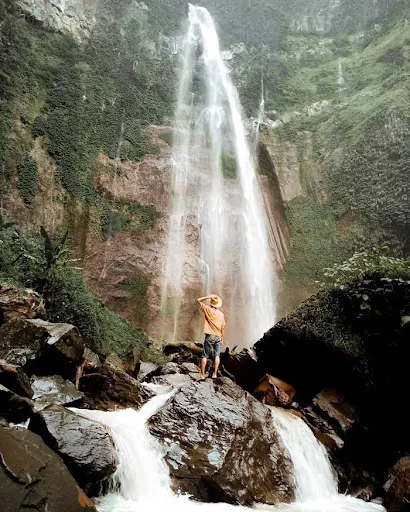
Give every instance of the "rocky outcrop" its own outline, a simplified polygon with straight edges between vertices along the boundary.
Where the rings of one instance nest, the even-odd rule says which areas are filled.
[[[28,510],[42,512],[46,511],[51,512],[97,512],[92,502],[78,486],[58,456],[44,444],[40,437],[29,431],[22,429],[12,429],[0,427],[0,485],[2,497],[2,512],[16,512]]]
[[[104,410],[112,410],[118,408],[127,408],[129,407],[138,409],[154,394],[142,385],[135,379],[126,373],[124,367],[121,362],[117,357],[109,356],[100,368],[90,370],[90,374],[85,373],[80,382],[80,388],[85,394],[90,405],[94,408]]]
[[[41,410],[51,405],[63,405],[78,406],[83,402],[84,394],[76,389],[73,383],[67,380],[64,380],[59,374],[54,376],[40,377],[34,377],[31,385],[34,393],[33,395],[34,407],[36,411]]]
[[[77,0],[19,0],[21,7],[34,19],[42,23],[48,28],[56,30],[69,32],[78,37],[83,38],[89,36],[90,32],[96,23],[96,13],[98,5],[98,0],[89,1]]]
[[[45,318],[45,310],[43,301],[40,295],[32,290],[19,288],[5,283],[0,283],[0,324],[5,323],[15,318],[21,318],[32,319],[37,317],[41,318]]]
[[[32,320],[14,319],[0,328],[0,356],[10,363],[22,366],[28,374],[36,373],[40,375],[46,375],[50,373],[50,369],[53,368],[52,373],[58,373],[67,378],[74,378],[77,366],[82,362],[84,348],[83,341],[77,328],[68,324],[55,324],[41,320]]]
[[[116,451],[113,441],[107,428],[102,424],[79,415],[61,406],[55,405],[44,409],[33,417],[29,428],[39,434],[54,451],[59,454],[76,480],[84,489],[102,481],[114,473],[118,463]]]
[[[228,379],[215,382],[209,381],[185,385],[179,391],[160,411],[149,420],[149,428],[151,433],[162,440],[165,452],[165,459],[169,466],[175,489],[188,493],[202,501],[224,501],[232,503],[250,505],[255,502],[271,504],[290,501],[293,497],[293,490],[291,480],[291,463],[285,450],[273,427],[269,409],[260,403]]]

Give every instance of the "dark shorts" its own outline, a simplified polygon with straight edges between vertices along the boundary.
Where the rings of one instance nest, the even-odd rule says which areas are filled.
[[[211,358],[212,352],[213,351],[215,352],[215,356],[220,356],[221,346],[221,337],[215,335],[207,334],[205,336],[202,357],[209,359]]]

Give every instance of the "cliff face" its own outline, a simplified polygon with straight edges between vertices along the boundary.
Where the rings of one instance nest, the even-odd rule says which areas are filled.
[[[4,112],[0,118],[0,128],[4,136],[0,144],[2,206],[6,217],[29,229],[44,224],[52,234],[68,227],[73,250],[91,286],[109,307],[158,336],[157,323],[161,297],[161,277],[170,207],[170,120],[172,116],[181,27],[187,8],[185,1],[148,0],[144,3],[121,0],[114,6],[106,0],[80,1],[20,1],[19,6],[0,0],[1,13],[5,20],[0,41],[7,80],[1,84]],[[315,290],[323,268],[341,259],[364,241],[391,240],[400,249],[408,252],[408,145],[409,123],[407,71],[409,51],[406,29],[408,4],[403,1],[318,1],[294,0],[285,5],[277,0],[247,2],[207,0],[204,4],[215,17],[226,49],[236,44],[227,54],[247,115],[256,116],[260,99],[260,81],[263,70],[266,107],[259,154],[261,179],[267,209],[277,221],[271,223],[271,239],[278,248],[278,267],[281,279],[280,312],[290,309]],[[192,254],[199,253],[197,226],[192,225]],[[198,319],[192,310],[186,310],[187,322],[197,326]],[[26,20],[19,15],[22,8],[26,14]]]

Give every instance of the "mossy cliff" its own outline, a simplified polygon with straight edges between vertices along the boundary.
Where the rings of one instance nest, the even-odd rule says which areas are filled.
[[[173,112],[182,19],[186,19],[187,3],[182,0],[148,0],[144,2],[96,0],[70,3],[70,11],[59,10],[59,2],[0,1],[1,34],[0,41],[0,185],[4,215],[28,230],[43,223],[52,234],[68,228],[71,248],[93,290],[104,302],[136,325],[145,327],[158,312],[159,268],[166,236],[166,220],[169,214],[169,122]],[[406,27],[409,5],[404,1],[337,2],[294,0],[285,4],[278,0],[206,0],[202,3],[213,13],[247,115],[255,116],[259,105],[261,75],[264,79],[267,118],[280,121],[277,129],[264,128],[262,139],[272,161],[264,164],[277,175],[270,182],[279,183],[291,234],[290,255],[282,273],[283,293],[280,300],[282,310],[288,310],[316,289],[322,269],[350,254],[360,243],[389,240],[400,250],[409,252],[408,225],[408,181],[405,176],[408,165],[408,65],[409,47]],[[228,160],[224,168],[227,173],[234,173]],[[343,79],[338,76],[340,59]]]

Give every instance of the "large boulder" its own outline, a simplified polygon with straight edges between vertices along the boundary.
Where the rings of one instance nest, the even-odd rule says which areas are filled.
[[[293,487],[291,477],[292,466],[287,453],[273,425],[270,410],[228,379],[223,379],[223,383],[211,380],[199,383],[193,382],[183,386],[161,410],[149,420],[149,428],[151,433],[161,439],[164,445],[165,459],[169,466],[175,489],[187,493],[202,501],[222,501],[238,504],[250,505],[256,502],[271,504],[290,501],[293,497]]]
[[[115,446],[107,427],[97,422],[84,417],[61,406],[56,405],[45,408],[33,416],[29,428],[39,434],[48,445],[60,455],[72,474],[84,489],[102,481],[114,473],[118,462]]]
[[[32,398],[34,402],[34,410],[40,410],[51,405],[64,405],[77,406],[81,405],[84,399],[84,394],[76,389],[74,385],[71,381],[65,380],[60,376],[33,377],[32,384],[33,394]]]
[[[1,384],[12,391],[20,395],[30,398],[33,396],[33,392],[30,381],[29,377],[25,374],[23,370],[20,366],[11,364],[4,360],[0,360],[0,384]]]
[[[2,505],[2,512],[21,512],[29,510],[35,512],[97,512],[92,502],[79,487],[58,456],[51,449],[46,446],[39,436],[24,429],[12,429],[0,427],[0,485]]]
[[[113,410],[119,408],[127,408],[129,407],[139,409],[147,400],[153,396],[153,393],[131,376],[127,374],[121,361],[117,357],[109,356],[101,367],[96,369],[89,375],[84,375],[80,382],[80,388],[85,394],[89,403],[93,408],[103,410]]]
[[[43,301],[40,295],[34,291],[29,289],[22,289],[7,283],[0,283],[0,307],[1,323],[5,323],[15,318],[22,318],[31,319],[39,317],[44,318],[46,314]]]
[[[47,375],[51,373],[57,373],[71,379],[75,377],[77,366],[82,362],[84,349],[83,341],[77,328],[69,324],[55,324],[38,319],[34,320],[15,319],[0,327],[0,357],[5,359],[10,363],[22,366],[28,374]]]

